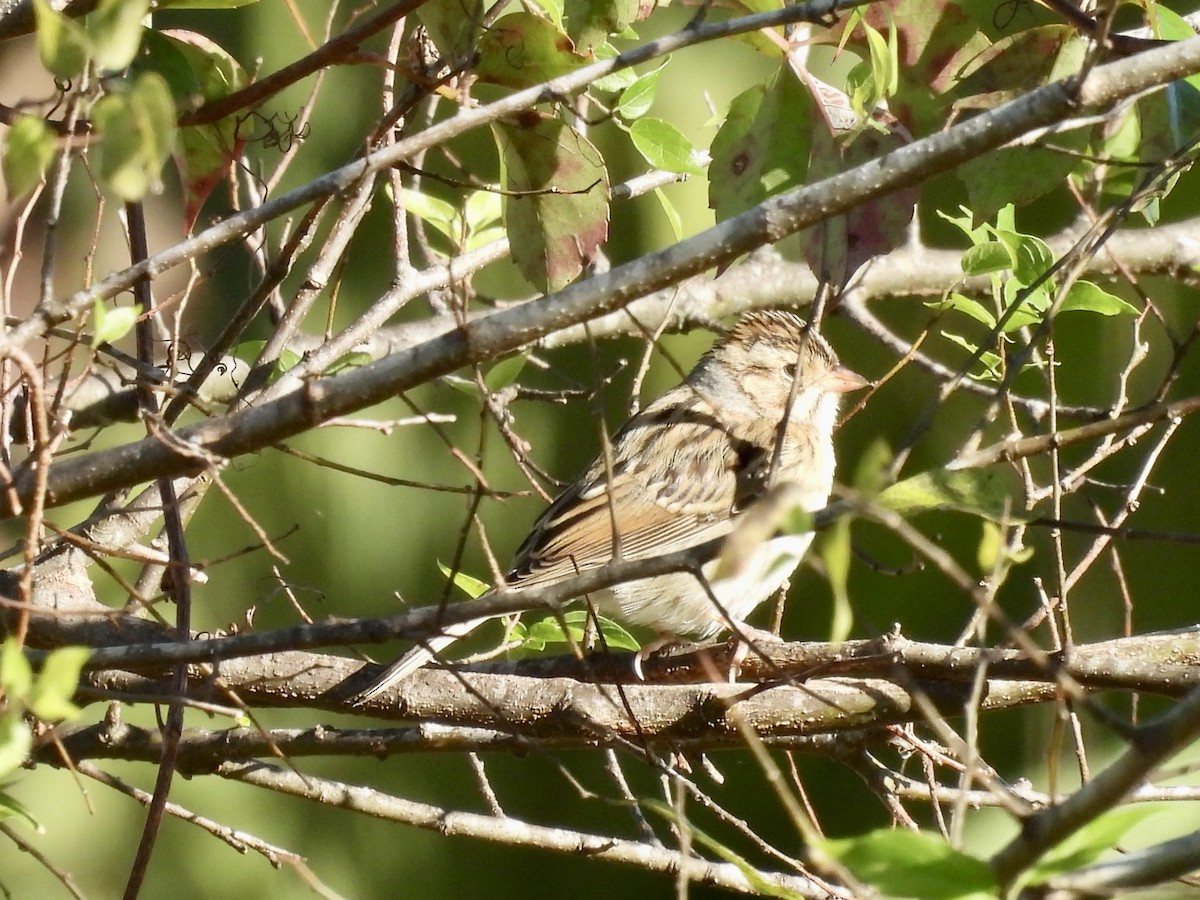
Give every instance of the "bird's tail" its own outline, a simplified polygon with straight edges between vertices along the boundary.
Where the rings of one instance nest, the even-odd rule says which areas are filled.
[[[371,700],[408,677],[434,659],[451,644],[463,637],[488,620],[488,618],[480,618],[446,626],[441,632],[423,640],[394,662],[368,687],[353,697],[353,705],[360,705]]]

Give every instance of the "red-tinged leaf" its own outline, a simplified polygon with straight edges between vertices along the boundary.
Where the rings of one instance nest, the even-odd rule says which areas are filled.
[[[890,0],[863,7],[863,20],[882,34],[888,34],[891,27],[896,29],[899,52],[898,89],[888,100],[890,112],[915,136],[922,136],[942,128],[950,98],[947,94],[968,62],[989,46],[989,41],[960,5],[950,0]],[[865,30],[857,26],[846,41],[846,46],[865,60],[871,57]],[[846,18],[823,38],[835,44],[844,37]]]
[[[576,279],[608,236],[609,181],[601,155],[592,144],[558,118],[532,111],[493,125],[501,153],[503,187],[510,193],[505,202],[505,222],[512,249],[512,259],[523,276],[543,291],[556,291]]]
[[[984,51],[970,63],[963,77],[954,88],[954,94],[962,99],[971,98],[974,107],[996,105],[1028,91],[1031,85],[1046,84],[1077,72],[1084,59],[1085,45],[1072,26],[1058,25],[1025,30],[999,41]]]
[[[896,191],[886,196],[859,205],[801,233],[800,237],[808,263],[819,278],[837,287],[843,286],[865,261],[894,249],[906,241],[908,228],[915,212],[920,189],[914,187]],[[823,119],[814,114],[812,159],[808,179],[811,183],[881,157],[907,142],[899,131],[884,133],[869,127],[857,135],[838,137],[829,134]]]
[[[786,64],[765,84],[751,88],[734,99],[726,119],[712,142],[709,172],[709,203],[720,221],[741,213],[771,196],[803,185],[807,178],[813,129],[810,112],[812,104],[806,90]]]
[[[250,80],[239,64],[221,47],[202,35],[193,32],[172,30],[160,33],[148,31],[135,68],[145,71],[155,71],[166,79],[177,104],[182,108],[193,107],[221,98],[244,87]],[[208,196],[240,156],[245,142],[238,132],[238,116],[230,116],[215,123],[182,128],[175,152],[175,162],[185,189],[185,231],[191,230]]]
[[[483,34],[478,43],[478,62],[474,70],[479,80],[519,89],[539,84],[578,69],[589,62],[576,52],[572,40],[548,20],[529,13],[514,13],[501,18]]]

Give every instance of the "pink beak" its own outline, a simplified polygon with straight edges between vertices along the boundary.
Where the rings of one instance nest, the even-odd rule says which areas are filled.
[[[871,386],[872,382],[844,366],[839,365],[830,371],[823,380],[823,388],[828,392],[840,394],[859,390]]]

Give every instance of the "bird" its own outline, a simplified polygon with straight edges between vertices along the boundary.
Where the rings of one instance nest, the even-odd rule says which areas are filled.
[[[707,544],[729,535],[740,518],[775,485],[786,485],[799,507],[812,512],[828,504],[835,468],[833,438],[841,395],[871,384],[841,363],[827,341],[794,312],[768,308],[745,313],[698,362],[684,380],[635,415],[611,437],[610,446],[544,510],[517,551],[505,583],[509,588],[537,589],[620,559],[646,559]],[[764,636],[743,620],[790,578],[813,539],[812,531],[770,536],[729,572],[716,555],[701,564],[707,586],[692,572],[672,572],[621,583],[587,595],[598,610],[629,625],[648,627],[664,638],[710,639],[722,630]],[[451,624],[423,641],[393,663],[353,700],[366,703],[413,673],[486,619]]]

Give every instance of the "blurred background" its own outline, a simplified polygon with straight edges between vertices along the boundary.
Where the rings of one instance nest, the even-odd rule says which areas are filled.
[[[312,618],[380,615],[439,600],[447,586],[437,564],[452,561],[467,516],[468,496],[429,489],[391,486],[267,451],[231,461],[223,478],[288,562],[272,559],[238,511],[212,491],[188,531],[192,558],[205,561],[209,582],[195,591],[194,629],[295,625],[299,615],[283,584]],[[319,879],[345,897],[590,898],[668,894],[668,879],[566,856],[451,838],[204,777],[177,778],[171,799],[188,809],[302,856]],[[372,420],[406,417],[417,411],[455,416],[453,424],[403,426],[386,435],[364,428],[324,428],[291,441],[297,449],[384,476],[462,488],[473,481],[449,448],[482,449],[486,477],[500,491],[529,488],[476,397],[439,381],[362,414]],[[647,350],[644,341],[616,339],[536,352],[519,377],[522,387],[579,393],[566,405],[519,400],[510,408],[537,464],[565,483],[585,467],[600,446],[600,419],[612,430],[628,416],[634,373]],[[43,823],[36,845],[71,874],[86,897],[112,896],[122,888],[144,818],[143,807],[87,780],[44,767],[20,774],[6,789]],[[1200,557],[1189,544],[1126,539],[1119,544],[1120,571],[1098,564],[1073,594],[1075,641],[1121,636],[1129,593],[1135,634],[1196,624]],[[898,626],[912,639],[952,643],[975,611],[937,572],[914,565],[910,550],[884,529],[859,521],[852,527],[857,556],[850,575],[855,637],[873,637]],[[910,365],[880,389],[837,435],[840,478],[849,483],[871,445],[902,446],[932,412],[904,472],[912,474],[943,464],[980,420],[986,403],[961,392],[933,410],[937,383]],[[506,813],[535,822],[634,835],[632,820],[615,795],[596,753],[488,755],[487,769]],[[145,897],[302,896],[309,890],[295,872],[274,870],[260,855],[239,853],[190,824],[168,817],[151,865]],[[707,148],[732,97],[769,76],[775,64],[744,44],[728,40],[689,49],[663,71],[654,112]],[[328,5],[316,0],[266,0],[239,10],[158,12],[155,24],[201,31],[225,47],[250,71],[273,72],[311,49],[296,20],[318,29]],[[355,157],[379,112],[380,70],[366,64],[330,68],[299,156],[281,190],[297,186]],[[297,769],[451,809],[486,810],[466,759],[428,754],[376,760],[302,759]],[[1111,404],[1134,337],[1132,318],[1076,315],[1062,318],[1054,336],[1060,398],[1070,404]],[[1200,428],[1186,420],[1162,456],[1132,524],[1143,529],[1195,533]],[[695,781],[786,853],[800,853],[801,842],[750,754],[724,751],[711,757],[723,784],[697,766]],[[1048,707],[986,715],[980,725],[983,755],[1006,778],[1026,777],[1045,790],[1059,722]],[[797,756],[798,774],[827,835],[839,837],[889,825],[889,814],[855,774],[830,759]],[[1150,354],[1130,384],[1133,405],[1150,399],[1180,342],[1194,333],[1200,294],[1176,279],[1153,275],[1140,281],[1164,315],[1141,326]],[[380,201],[355,239],[330,316],[333,328],[348,323],[387,289],[393,272],[390,212]],[[211,340],[257,279],[242,247],[226,247],[199,262],[204,283],[190,303],[186,326],[197,347]],[[657,198],[650,196],[615,204],[606,254],[615,265],[676,240]],[[829,637],[834,605],[817,554],[793,581],[782,633],[793,640]],[[88,281],[72,264],[91,242],[97,196],[85,179],[75,176],[69,188],[57,281],[64,295]],[[1008,615],[1021,622],[1039,607],[1035,577],[1053,585],[1055,563],[1048,529],[1034,529],[1028,541],[1035,554],[1014,572],[1000,595]],[[479,512],[498,561],[505,564],[544,504],[533,495],[485,502]],[[664,336],[641,388],[643,403],[672,386],[713,341],[711,332]],[[871,379],[883,377],[897,358],[833,310],[824,330],[845,363]],[[945,176],[923,189],[920,236],[930,246],[963,248],[961,234],[936,216],[968,202],[962,183]],[[964,513],[922,515],[916,524],[973,572],[983,526]],[[64,890],[37,862],[0,840],[0,882],[13,897],[61,896]],[[0,45],[0,97],[44,93],[31,37]],[[1065,187],[1017,212],[1019,229],[1048,237],[1073,220],[1076,206]],[[665,188],[690,235],[713,224],[704,177]],[[152,253],[183,237],[177,183],[150,199]],[[934,314],[919,298],[895,298],[872,308],[896,333],[915,339]],[[591,132],[617,183],[645,168],[610,122]],[[530,295],[508,262],[492,266],[474,280],[479,295],[501,302]],[[1007,817],[984,810],[971,815],[969,850],[985,854],[1013,835]],[[485,132],[454,144],[479,182],[498,179],[494,146]],[[1189,171],[1162,204],[1164,222],[1200,217],[1200,185]],[[263,726],[368,725],[366,718],[264,709]],[[1126,484],[1145,461],[1136,448],[1104,463],[1095,474],[1100,482]],[[641,40],[682,27],[694,11],[666,8],[636,28]],[[1066,518],[1089,519],[1091,502],[1111,512],[1111,495],[1099,487],[1069,499]],[[662,797],[657,773],[629,758],[625,768],[636,794]],[[1171,397],[1191,396],[1200,389],[1197,353],[1183,357]],[[99,264],[119,269],[127,258],[119,230],[104,228]],[[113,762],[103,768],[147,791],[153,786],[154,767]],[[490,582],[487,557],[473,534],[463,553],[463,570]],[[1085,718],[1094,770],[1119,746]],[[268,110],[293,116],[311,89],[307,82],[271,100]],[[924,350],[953,366],[966,356],[935,329]],[[1145,826],[1159,835],[1185,829],[1184,814],[1165,807]],[[694,823],[753,857],[752,848],[697,809]],[[93,502],[53,510],[52,520],[66,526],[87,516]],[[97,440],[115,443],[137,439],[143,426],[132,424],[106,430]],[[1055,761],[1063,790],[1076,782],[1074,759],[1065,749]],[[12,297],[33,296],[37,266],[24,266]],[[218,188],[199,223],[221,217],[228,197]],[[117,584],[99,579],[99,595],[117,606],[126,599]],[[153,709],[124,707],[126,719],[153,726]],[[155,282],[160,297],[180,288],[185,272]],[[1067,556],[1091,545],[1090,536],[1066,534]],[[250,153],[269,171],[275,151],[258,145]],[[228,725],[190,712],[188,722],[204,729]],[[985,443],[1008,434],[1006,423],[985,428]],[[4,523],[6,545],[21,537],[20,523]],[[306,273],[300,264],[282,292],[288,297]],[[419,300],[401,316],[418,319],[429,312]],[[581,797],[564,770],[597,796]],[[319,335],[327,304],[307,330]],[[1037,390],[1037,380],[1022,378],[1016,389]],[[369,651],[384,660],[400,646]],[[1165,707],[1148,699],[1143,716]],[[695,887],[694,898],[720,893]],[[268,337],[267,324],[247,339]]]

